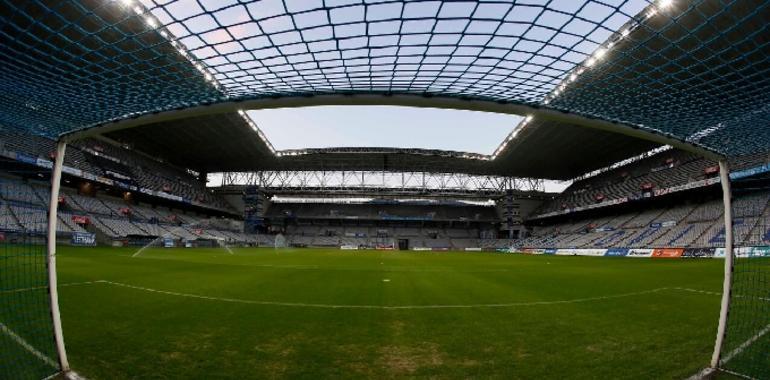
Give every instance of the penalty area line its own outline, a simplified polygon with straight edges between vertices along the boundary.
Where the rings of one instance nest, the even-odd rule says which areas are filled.
[[[0,332],[1,332],[8,336],[14,341],[21,346],[27,351],[48,365],[54,368],[59,368],[58,363],[41,352],[20,336],[0,321]]]
[[[15,289],[4,290],[0,291],[0,294],[17,293],[37,290],[48,289],[48,286],[39,286],[35,287],[31,287]],[[57,287],[64,287],[85,285],[89,285],[102,282],[102,280],[97,280],[95,281],[88,281],[80,282],[66,283],[58,284]]]
[[[756,334],[751,337],[734,349],[722,357],[719,362],[718,368],[707,367],[686,379],[687,380],[699,380],[710,379],[716,371],[721,371],[741,377],[745,377],[745,375],[733,372],[727,369],[723,368],[724,365],[740,354],[770,331],[770,324],[768,324]]]
[[[768,324],[756,334],[751,337],[733,350],[723,357],[720,364],[724,364],[731,360],[736,356],[742,353],[746,349],[769,332],[770,332],[770,324]]]

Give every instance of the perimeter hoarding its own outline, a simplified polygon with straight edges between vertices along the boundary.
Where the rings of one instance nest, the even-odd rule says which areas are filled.
[[[641,258],[647,258],[652,256],[653,249],[630,249],[627,254],[626,256],[628,257]]]
[[[770,257],[770,246],[761,246],[757,247],[739,247],[734,249],[734,253],[736,258],[741,258]],[[725,258],[725,248],[715,248],[714,251],[714,258]]]
[[[764,246],[760,247],[753,247],[750,253],[749,257],[770,257],[770,246]]]
[[[82,232],[73,232],[71,236],[71,244],[81,246],[96,246],[96,235],[92,233]]]
[[[681,257],[684,258],[713,258],[715,253],[714,249],[710,248],[688,248],[684,250],[684,251]]]
[[[565,255],[586,256],[604,256],[607,249],[558,249],[556,253],[558,255]]]
[[[625,248],[611,248],[606,250],[605,255],[605,256],[612,257],[623,257],[628,255],[629,249]]]
[[[653,258],[678,258],[682,257],[684,250],[683,248],[658,248],[653,250],[652,255]]]

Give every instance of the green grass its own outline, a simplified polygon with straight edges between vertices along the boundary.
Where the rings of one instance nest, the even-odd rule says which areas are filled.
[[[237,249],[233,256],[221,249],[154,249],[132,259],[133,249],[61,247],[59,257],[59,284],[102,280],[107,282],[59,287],[66,343],[73,368],[90,379],[159,378],[387,378],[408,376],[443,378],[685,378],[705,366],[710,358],[719,308],[719,295],[669,289],[679,287],[720,292],[722,261],[534,256],[486,253],[431,253],[374,251]],[[251,301],[322,305],[368,305],[372,308],[297,306],[240,302]],[[119,286],[114,283],[192,295],[232,299],[228,301],[190,297]],[[427,305],[482,305],[468,308],[383,308],[379,306],[423,306]],[[553,301],[582,299],[581,303],[547,303]],[[497,308],[483,305],[515,303]]]

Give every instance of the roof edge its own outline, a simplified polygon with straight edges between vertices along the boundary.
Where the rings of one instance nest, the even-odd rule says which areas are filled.
[[[234,112],[239,110],[302,107],[336,105],[383,105],[466,110],[538,117],[544,120],[552,120],[621,134],[671,146],[716,160],[723,159],[724,155],[709,148],[655,130],[608,120],[576,114],[540,105],[504,102],[443,96],[395,94],[327,94],[307,96],[295,96],[232,100],[180,109],[150,113],[97,125],[61,135],[60,139],[68,141],[159,122],[212,114]]]

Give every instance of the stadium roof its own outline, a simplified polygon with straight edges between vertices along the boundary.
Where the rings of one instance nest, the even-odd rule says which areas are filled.
[[[439,150],[384,148],[344,148],[310,149],[274,152],[268,142],[255,133],[246,119],[236,113],[202,116],[153,124],[106,133],[107,137],[132,146],[140,147],[144,152],[181,166],[204,172],[221,172],[267,170],[364,170],[449,172],[566,180],[655,148],[655,143],[619,134],[553,122],[531,121],[495,160],[491,160],[489,156]]]
[[[178,119],[231,112],[240,109],[329,104],[388,104],[482,110],[535,116],[531,133],[522,128],[494,161],[474,163],[525,176],[518,159],[539,156],[554,159],[550,173],[538,172],[537,177],[565,178],[575,171],[555,168],[565,160],[585,172],[620,154],[606,151],[611,141],[601,130],[616,132],[656,142],[635,144],[623,136],[614,141],[630,155],[657,144],[668,144],[709,154],[738,155],[770,149],[770,47],[770,1],[684,0],[566,1],[531,2],[387,1],[363,4],[357,1],[176,1],[128,0],[34,1],[0,3],[0,124],[51,137],[79,137]],[[592,155],[558,156],[565,146],[589,151],[588,136],[603,142]],[[321,153],[292,159],[316,163]],[[577,125],[595,128],[572,134]],[[247,157],[254,152],[231,153]]]

